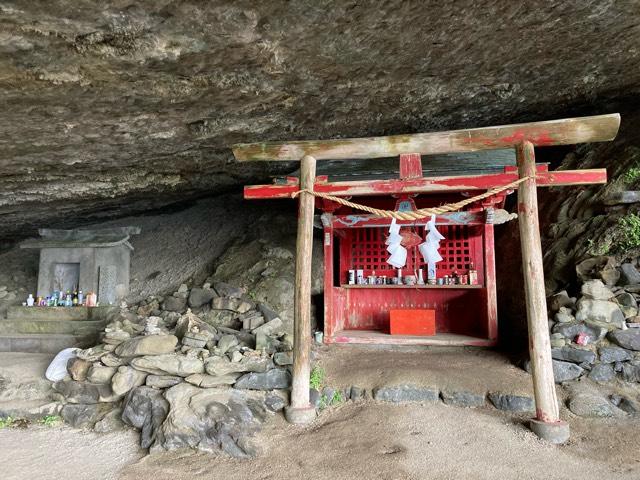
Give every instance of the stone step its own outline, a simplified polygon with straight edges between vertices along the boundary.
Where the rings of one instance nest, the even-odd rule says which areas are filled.
[[[98,335],[92,335],[80,336],[60,334],[0,334],[0,352],[17,352],[40,353],[57,353],[65,348],[74,347],[85,348],[96,344],[98,339]]]
[[[57,320],[80,321],[88,320],[89,314],[87,307],[34,307],[12,306],[7,311],[7,320]]]
[[[105,319],[108,314],[118,309],[112,306],[88,307],[37,307],[11,306],[7,311],[6,319],[11,320],[31,320],[36,321],[40,320],[63,321],[77,321],[98,320]]]
[[[55,320],[0,320],[0,334],[62,334],[81,335],[96,334],[104,328],[105,322],[100,320],[96,321],[87,320],[83,321]]]

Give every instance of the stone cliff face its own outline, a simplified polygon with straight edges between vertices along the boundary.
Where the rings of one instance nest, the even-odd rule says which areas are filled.
[[[4,102],[0,122],[0,230],[5,238],[32,234],[36,226],[69,226],[156,207],[221,191],[291,169],[291,165],[242,165],[234,163],[229,147],[234,142],[390,134],[476,126],[607,112],[630,106],[640,90],[639,5],[637,1],[528,2],[476,1],[264,1],[108,1],[52,0],[44,2],[0,0],[0,94]]]

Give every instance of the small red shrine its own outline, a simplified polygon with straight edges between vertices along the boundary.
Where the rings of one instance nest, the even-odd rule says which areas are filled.
[[[439,251],[444,260],[436,264],[438,278],[466,273],[472,263],[479,274],[476,285],[348,285],[349,270],[363,270],[365,278],[371,275],[392,277],[397,275],[397,270],[387,263],[385,235],[392,220],[358,212],[329,200],[316,199],[316,207],[322,211],[324,258],[324,343],[351,343],[468,346],[491,346],[496,344],[498,332],[495,262],[494,225],[508,220],[509,216],[503,209],[506,196],[514,191],[507,190],[468,206],[463,211],[437,215],[436,225],[445,238],[440,244]],[[461,199],[518,180],[514,153],[511,161],[490,162],[494,170],[496,162],[500,164],[501,172],[424,177],[421,154],[400,154],[399,159],[399,176],[394,178],[342,181],[329,181],[329,176],[317,175],[313,191],[344,197],[358,197],[361,204],[387,210],[413,210],[455,202]],[[435,309],[436,334],[432,336],[390,335],[389,326],[390,311],[399,309]],[[538,164],[538,185],[603,183],[607,180],[605,169],[549,172],[546,164]],[[281,184],[245,187],[245,199],[288,198],[299,189],[298,177],[287,177]],[[401,275],[411,275],[427,266],[416,247],[408,249],[407,261]],[[418,221],[398,220],[404,231],[411,231],[423,239],[428,218]],[[438,159],[438,166],[442,169],[443,159]]]
[[[295,265],[293,371],[290,405],[284,410],[288,422],[302,424],[311,422],[317,413],[309,400],[311,327],[311,296],[313,217],[316,204],[322,211],[325,270],[325,341],[329,343],[382,343],[438,345],[493,345],[497,339],[494,225],[507,220],[510,214],[501,209],[509,188],[518,188],[518,214],[531,365],[536,411],[529,427],[539,436],[554,443],[565,443],[570,437],[569,425],[560,419],[551,354],[538,215],[537,187],[606,183],[606,169],[549,172],[546,166],[535,163],[535,147],[613,140],[618,132],[620,114],[596,116],[470,129],[378,137],[243,144],[234,145],[233,151],[237,161],[300,161],[300,176],[280,184],[245,187],[245,198],[298,198],[298,224]],[[438,206],[453,202],[446,214],[441,209],[436,221],[445,238],[440,245],[443,259],[437,266],[439,276],[464,269],[473,261],[478,271],[478,282],[474,285],[348,285],[347,272],[356,269],[381,275],[394,271],[385,263],[384,230],[391,224],[388,215],[419,219],[400,222],[408,238],[421,238],[424,233],[426,211],[404,212],[428,206]],[[488,153],[492,158],[500,148],[514,151],[517,168],[506,163],[500,172],[462,171],[444,176],[438,171],[425,175],[421,155]],[[316,174],[316,160],[342,160],[351,163],[357,159],[383,159],[400,155],[399,178],[372,178],[342,181]],[[390,335],[389,317],[413,321],[410,309],[434,322],[422,337]],[[409,250],[403,271],[410,274],[424,265],[414,250]],[[449,159],[449,165],[458,166],[463,163],[456,157]],[[363,197],[362,203],[349,202],[345,197]],[[376,215],[353,212],[350,208],[370,211]]]

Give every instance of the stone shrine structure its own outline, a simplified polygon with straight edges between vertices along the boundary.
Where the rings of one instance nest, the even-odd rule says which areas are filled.
[[[49,296],[55,291],[72,291],[76,288],[85,292],[97,292],[98,302],[104,305],[114,305],[129,293],[130,257],[133,248],[129,241],[131,235],[140,234],[140,228],[131,226],[92,230],[88,229],[65,230],[51,229],[40,229],[39,233],[42,238],[27,240],[21,244],[21,248],[40,249],[37,296]]]

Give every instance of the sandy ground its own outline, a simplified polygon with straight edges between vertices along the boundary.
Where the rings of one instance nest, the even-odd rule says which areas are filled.
[[[392,347],[330,345],[313,348],[318,362],[327,372],[327,384],[338,387],[345,387],[355,385],[369,389],[384,385],[413,384],[424,386],[435,386],[441,389],[462,389],[478,393],[490,391],[533,396],[532,382],[529,374],[516,366],[504,355],[496,351],[474,348],[464,349],[458,348]]]
[[[256,438],[263,451],[257,459],[241,461],[222,456],[177,452],[148,456],[138,449],[138,432],[126,431],[103,435],[62,427],[31,426],[26,429],[0,429],[0,480],[47,479],[83,480],[106,479],[136,480],[261,479],[349,479],[353,478],[410,479],[539,479],[640,479],[640,458],[637,454],[637,439],[640,432],[640,419],[580,419],[563,410],[563,416],[571,422],[572,438],[568,445],[556,447],[541,442],[525,426],[526,418],[505,414],[489,407],[475,410],[457,408],[444,405],[392,405],[370,401],[347,404],[324,411],[314,424],[305,428],[290,426],[277,414]],[[408,349],[381,351],[371,348],[320,347],[316,352],[319,363],[327,370],[327,383],[333,386],[359,385],[369,388],[384,384],[410,383],[483,392],[487,390],[531,394],[530,377],[498,353],[484,350]],[[27,354],[2,354],[0,358],[0,374],[4,379],[4,391],[23,401],[44,392],[40,377],[50,357]]]
[[[494,410],[469,410],[437,405],[399,405],[360,403],[345,405],[326,412],[312,425],[306,428],[289,426],[279,417],[258,436],[264,452],[255,460],[237,460],[222,456],[177,452],[142,457],[142,453],[136,448],[136,435],[131,432],[101,435],[64,428],[33,427],[23,430],[0,430],[0,460],[3,466],[2,479],[65,479],[69,480],[100,479],[138,480],[259,479],[414,479],[576,479],[640,479],[640,467],[635,440],[640,432],[639,420],[572,420],[572,440],[567,446],[555,447],[541,442],[522,424],[525,419],[505,415]]]

